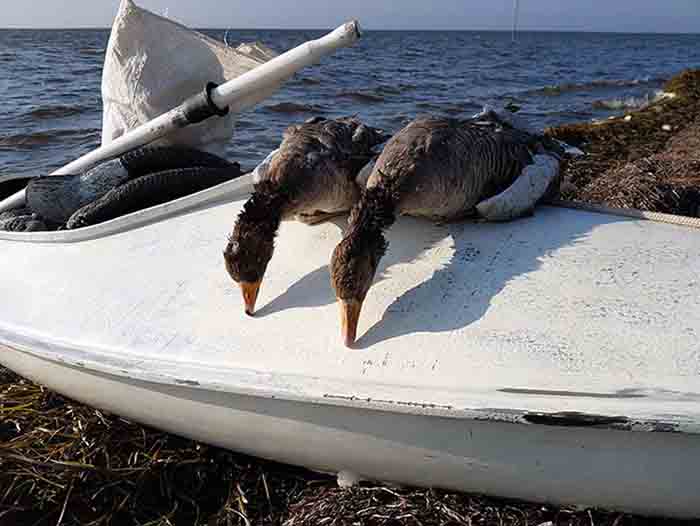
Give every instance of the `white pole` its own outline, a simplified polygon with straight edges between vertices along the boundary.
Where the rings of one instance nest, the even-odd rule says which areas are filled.
[[[515,43],[517,39],[517,35],[519,16],[519,0],[514,0],[513,11],[513,20],[512,39]]]
[[[307,42],[212,90],[210,94],[210,101],[219,109],[229,108],[231,112],[239,112],[252,105],[247,101],[253,93],[272,89],[291,77],[296,72],[319,61],[325,56],[357,42],[361,35],[358,21],[352,21],[341,26],[332,32],[319,39]],[[183,114],[182,105],[138,127],[110,143],[87,154],[57,170],[49,175],[70,175],[79,174],[107,159],[113,158],[161,138],[189,124]],[[24,206],[26,193],[22,190],[0,202],[0,212]]]

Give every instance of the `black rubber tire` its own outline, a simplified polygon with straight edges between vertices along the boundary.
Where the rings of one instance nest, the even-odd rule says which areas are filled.
[[[137,178],[110,191],[102,197],[78,210],[71,216],[66,225],[69,230],[96,224],[127,214],[164,203],[211,187],[236,178],[241,175],[240,170],[233,168],[209,168],[198,167],[164,171]]]
[[[197,167],[229,169],[240,169],[240,165],[226,160],[213,154],[190,148],[182,147],[154,147],[148,146],[134,150],[123,155],[120,160],[125,169],[129,172],[130,180],[146,175],[166,171]]]

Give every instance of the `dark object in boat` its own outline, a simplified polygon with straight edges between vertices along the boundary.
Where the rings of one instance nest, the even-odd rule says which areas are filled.
[[[49,230],[49,227],[45,221],[36,214],[31,212],[28,208],[21,208],[5,212],[0,213],[0,231],[21,232],[36,232]]]
[[[283,142],[256,184],[254,192],[239,215],[224,253],[225,265],[229,276],[241,286],[246,314],[253,315],[259,288],[274,249],[274,240],[282,220],[296,219],[308,224],[315,224],[349,210],[360,197],[360,188],[356,180],[361,170],[374,154],[373,148],[388,138],[379,130],[367,126],[354,117],[328,120],[322,117],[314,117],[299,125],[289,127],[284,134]]]
[[[67,222],[66,227],[72,229],[93,225],[127,214],[176,199],[208,188],[239,177],[241,173],[239,166],[235,165],[229,168],[213,167],[200,167],[171,170],[155,173],[137,178],[111,190],[97,200],[84,206],[73,214]]]
[[[104,194],[116,186],[128,181],[129,173],[122,165],[119,159],[114,159],[98,165],[81,176],[70,175],[42,177],[34,179],[28,183],[26,194],[28,207],[33,211],[58,223],[64,222],[76,210]]]
[[[240,171],[238,163],[231,163],[212,154],[189,148],[179,147],[144,147],[125,154],[121,157],[100,164],[81,175],[54,176],[35,178],[27,185],[27,204],[30,210],[55,223],[63,224],[80,208],[98,199],[117,186],[151,173],[195,167],[204,167]]]
[[[413,121],[390,140],[376,162],[359,203],[353,208],[345,236],[334,251],[331,262],[331,282],[341,308],[342,334],[347,347],[355,341],[357,324],[363,302],[373,282],[378,265],[389,245],[383,234],[395,221],[397,215],[422,216],[439,222],[456,220],[473,215],[478,202],[500,193],[513,183],[525,167],[533,162],[533,152],[550,152],[549,139],[505,126],[499,119],[490,118],[486,115],[476,120],[457,120],[437,118],[422,118]],[[560,148],[553,144],[554,154],[558,155]]]
[[[194,149],[181,147],[143,147],[124,154],[120,160],[133,179],[138,177],[159,172],[188,168],[199,167],[229,169],[239,167],[238,163],[232,163],[213,154]]]
[[[27,177],[22,177],[14,179],[5,178],[3,182],[0,182],[0,200],[3,200],[8,197],[26,188],[28,183],[31,178]]]

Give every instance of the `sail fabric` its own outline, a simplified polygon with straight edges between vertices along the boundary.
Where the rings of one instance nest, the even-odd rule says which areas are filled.
[[[223,83],[247,72],[276,56],[274,52],[260,43],[249,43],[233,48],[177,23],[139,7],[131,0],[123,0],[115,19],[106,52],[102,82],[103,116],[102,144],[105,145],[129,131],[176,107],[189,97],[202,91],[208,82]],[[221,118],[215,118],[178,131],[156,143],[160,145],[183,145],[221,155],[233,134],[235,115],[230,114]],[[257,92],[243,106],[249,107],[270,96],[278,87],[270,90]]]

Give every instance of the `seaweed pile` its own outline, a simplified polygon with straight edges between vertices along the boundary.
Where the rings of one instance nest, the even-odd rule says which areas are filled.
[[[548,135],[582,148],[588,155],[568,160],[563,169],[562,198],[571,200],[623,208],[631,208],[696,217],[700,216],[700,70],[688,70],[670,80],[663,90],[675,96],[661,98],[643,108],[603,122],[566,125],[546,130]]]
[[[147,526],[196,525],[217,526],[245,526],[262,524],[294,526],[328,525],[435,526],[439,525],[568,526],[640,526],[685,524],[681,522],[644,519],[616,513],[555,507],[435,490],[390,487],[385,485],[363,485],[350,489],[340,489],[333,478],[215,448],[145,427],[72,401],[0,368],[0,524],[18,526],[136,525]]]

